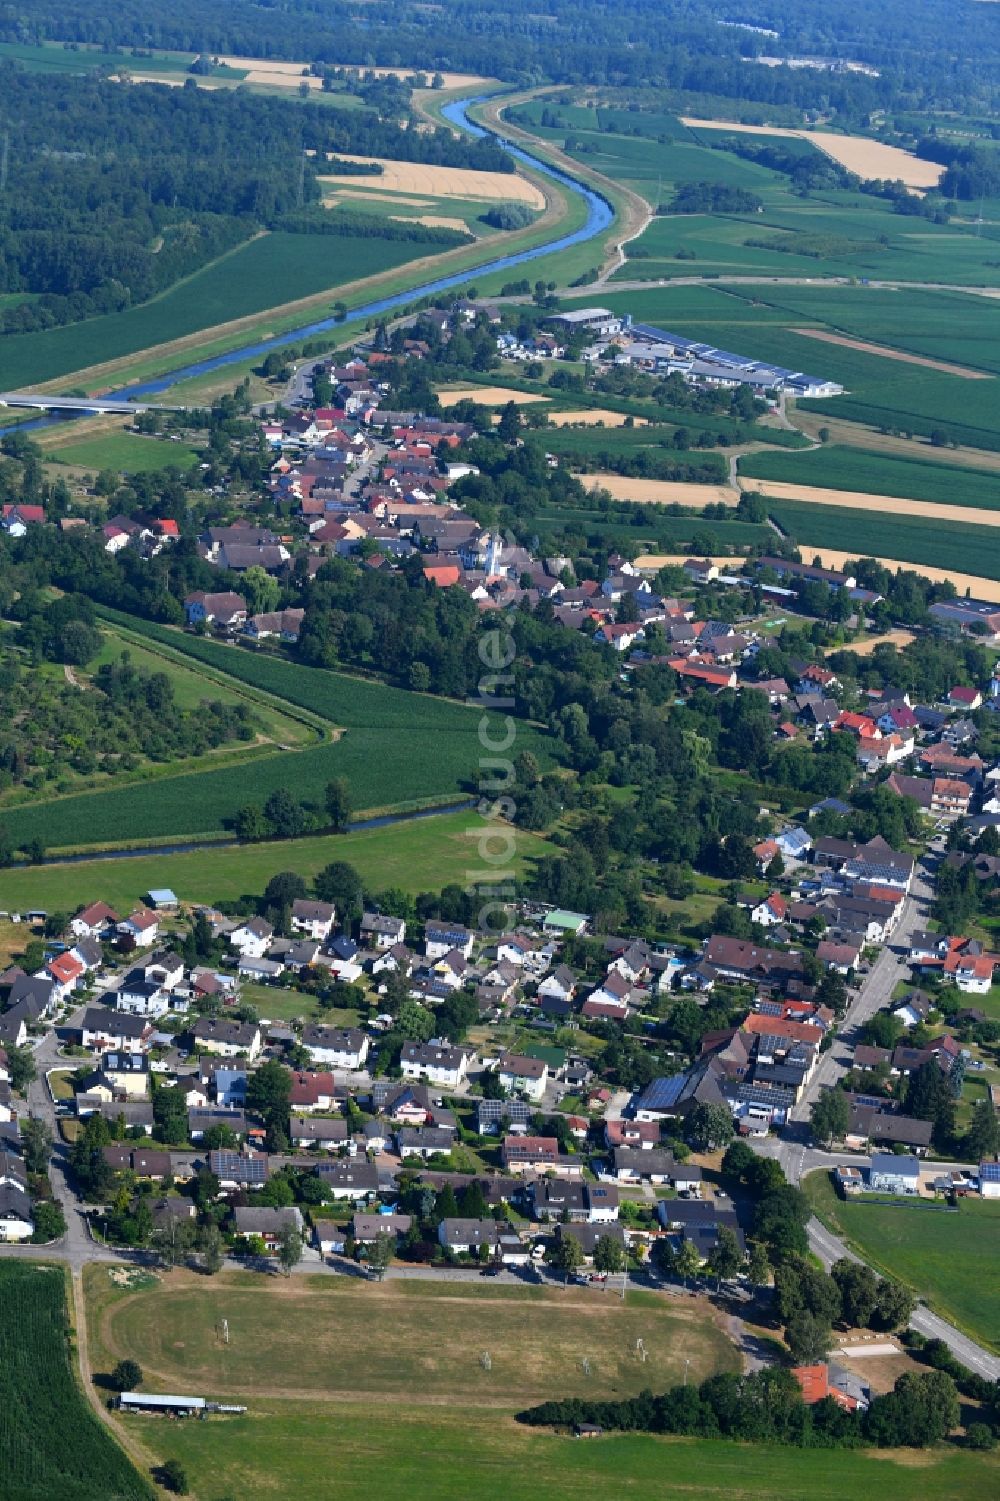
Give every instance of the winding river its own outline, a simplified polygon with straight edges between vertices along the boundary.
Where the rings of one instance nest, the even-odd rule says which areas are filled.
[[[469,119],[468,109],[498,96],[483,95],[450,102],[442,107],[442,114],[457,128],[477,137],[491,135],[505,151],[537,172],[553,180],[585,203],[586,220],[578,229],[522,251],[503,256],[479,266],[439,278],[350,310],[348,322],[368,319],[444,291],[469,284],[478,277],[514,268],[543,256],[598,237],[611,227],[615,214],[607,200],[580,181]],[[177,368],[144,384],[131,385],[105,394],[126,399],[157,394],[180,381],[199,376],[265,354],[275,349],[345,325],[342,321],[330,316],[265,340]]]

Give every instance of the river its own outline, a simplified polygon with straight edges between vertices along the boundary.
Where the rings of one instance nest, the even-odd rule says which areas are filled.
[[[552,253],[595,238],[610,228],[615,215],[607,200],[580,181],[469,119],[468,109],[498,96],[483,95],[451,102],[443,106],[442,114],[457,128],[479,138],[491,134],[502,148],[521,162],[553,180],[584,201],[587,212],[585,222],[578,229],[527,249],[461,272],[440,277],[391,296],[372,301],[350,311],[348,321],[355,322],[380,315],[434,294],[470,284],[475,278],[513,268]],[[266,354],[272,350],[345,325],[332,315],[270,338],[183,366],[146,383],[131,385],[105,394],[126,399],[163,393],[170,385]],[[22,425],[26,427],[40,425],[52,419]]]

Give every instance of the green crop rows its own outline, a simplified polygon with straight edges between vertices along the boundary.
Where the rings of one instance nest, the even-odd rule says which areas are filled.
[[[810,546],[843,549],[855,557],[882,556],[917,565],[927,565],[1000,580],[1000,529],[974,525],[946,526],[941,520],[895,515],[885,515],[806,502],[767,500],[768,513],[807,551]]]
[[[93,1415],[74,1378],[69,1359],[64,1273],[57,1267],[6,1261],[0,1267],[0,1492],[6,1501],[112,1501],[151,1501],[152,1492]]]
[[[768,480],[921,500],[993,510],[1000,508],[1000,473],[989,473],[952,465],[938,465],[931,462],[892,457],[859,449],[831,445],[821,449],[803,453],[757,453],[741,458],[739,466],[740,476],[761,479],[761,490],[766,491]]]

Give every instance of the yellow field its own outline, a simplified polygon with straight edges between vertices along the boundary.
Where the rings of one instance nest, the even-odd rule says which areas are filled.
[[[711,504],[737,505],[741,493],[733,486],[651,480],[608,473],[580,475],[581,482],[590,490],[605,489],[616,499],[629,502],[699,506]]]
[[[921,160],[905,150],[862,137],[841,135],[835,133],[766,126],[759,126],[681,116],[681,123],[692,128],[724,130],[732,132],[801,138],[810,142],[849,171],[867,179],[901,180],[911,189],[921,191],[936,186],[944,171],[943,166]]]
[[[305,80],[311,88],[321,89],[322,85],[320,78],[303,77],[308,65],[303,62],[287,62],[230,56],[220,56],[220,64],[248,72],[247,82],[294,88]],[[444,89],[475,87],[485,82],[479,76],[466,73],[443,72]],[[426,72],[428,79],[434,76],[435,69],[423,70],[414,68],[366,67],[362,71],[373,73],[381,77],[390,76],[405,78],[417,72]],[[339,64],[346,67],[356,66],[351,64]]]
[[[624,414],[598,408],[555,411],[548,413],[550,423],[555,426],[580,425],[594,425],[601,424],[606,427],[622,427],[627,419]],[[640,427],[649,425],[647,419],[633,418],[634,425]]]
[[[539,211],[545,207],[544,195],[538,187],[519,174],[483,171],[367,157],[341,153],[338,160],[357,162],[379,160],[383,170],[379,178],[373,178],[365,185],[370,189],[381,188],[389,192],[409,193],[435,199],[452,197],[496,202],[520,200]],[[338,187],[357,187],[357,176],[332,174],[321,177],[320,182]]]
[[[437,392],[442,408],[452,406],[463,400],[469,399],[481,405],[500,405],[512,402],[518,405],[548,402],[550,398],[499,386],[474,386],[441,391]]]
[[[441,227],[466,232],[468,228],[464,220],[460,218],[431,214],[422,214],[416,216],[392,215],[388,216],[397,222],[416,223],[429,227]]]
[[[843,508],[935,519],[953,523],[969,523],[983,526],[1000,527],[1000,511],[874,494],[748,478],[739,482],[745,489],[757,491],[773,499],[811,502]]]
[[[681,566],[696,555],[689,553],[672,553],[670,554],[644,554],[635,559],[635,568],[641,572],[657,572],[660,568],[673,565]],[[746,560],[744,556],[710,555],[710,561],[723,570],[738,573]]]
[[[847,649],[862,657],[871,655],[878,646],[885,644],[890,644],[898,648],[903,647],[913,642],[916,638],[912,632],[901,629],[888,632],[876,637],[872,637],[860,642],[852,643],[846,648],[836,646],[827,649],[826,656],[843,649]]]

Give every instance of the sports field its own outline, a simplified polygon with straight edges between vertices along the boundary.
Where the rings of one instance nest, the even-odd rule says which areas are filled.
[[[464,886],[483,869],[477,846],[482,823],[473,810],[433,816],[357,832],[221,848],[210,846],[188,852],[50,864],[23,869],[0,869],[0,906],[8,909],[73,910],[98,896],[116,908],[135,906],[152,887],[170,885],[183,901],[211,903],[262,891],[273,874],[291,869],[310,881],[328,862],[344,860],[354,865],[372,891],[396,886],[413,895],[426,890],[436,891],[453,882]],[[558,852],[537,834],[513,830],[513,854],[502,868],[524,873],[533,858]]]
[[[149,1387],[201,1391],[246,1402],[247,1415],[182,1425],[130,1418],[128,1427],[158,1452],[181,1459],[200,1498],[240,1495],[328,1501],[333,1475],[337,1497],[360,1501],[375,1493],[389,1501],[488,1501],[500,1485],[509,1501],[588,1501],[596,1493],[773,1501],[843,1501],[844,1495],[913,1501],[913,1456],[812,1451],[618,1435],[588,1443],[515,1424],[512,1414],[530,1402],[562,1394],[622,1395],[681,1379],[686,1358],[692,1382],[712,1369],[734,1369],[735,1352],[702,1303],[633,1292],[625,1305],[608,1293],[429,1282],[370,1284],[344,1279],[294,1277],[289,1283],[227,1272],[210,1282],[175,1271],[157,1288],[132,1295],[114,1291],[105,1268],[93,1266],[85,1274],[94,1368],[108,1365],[126,1351],[143,1366]],[[995,1460],[944,1450],[919,1456],[920,1501],[984,1501],[994,1493],[1000,1469]],[[215,1334],[222,1317],[229,1319],[229,1345]],[[636,1357],[635,1338],[643,1338],[648,1354],[644,1366]]]
[[[989,1347],[1000,1350],[1000,1286],[996,1274],[1000,1253],[1000,1202],[969,1199],[960,1201],[957,1213],[946,1213],[922,1203],[905,1203],[887,1208],[838,1199],[828,1173],[814,1171],[802,1184],[818,1216],[833,1230],[846,1236],[872,1264],[905,1282],[939,1312]]]

